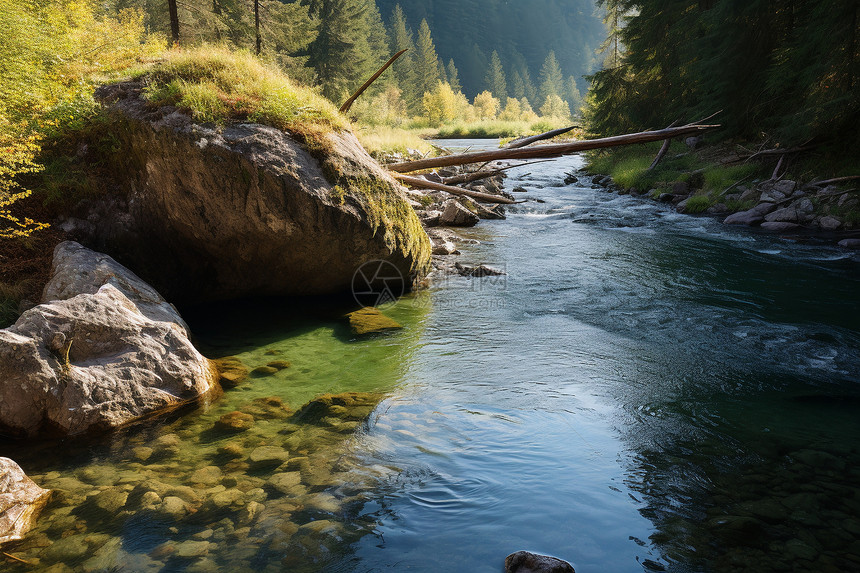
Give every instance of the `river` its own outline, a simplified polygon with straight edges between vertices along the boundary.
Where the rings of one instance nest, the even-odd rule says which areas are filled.
[[[448,277],[383,309],[405,327],[391,334],[355,339],[331,302],[255,301],[189,311],[187,317],[206,353],[236,356],[251,369],[277,357],[291,361],[290,368],[231,390],[213,404],[92,441],[30,445],[0,444],[0,454],[14,458],[40,485],[66,490],[47,509],[29,540],[14,554],[36,565],[9,564],[10,570],[93,571],[446,571],[499,572],[506,555],[521,548],[570,560],[579,573],[647,571],[858,571],[860,563],[860,259],[824,244],[796,243],[752,230],[724,227],[714,219],[676,214],[670,207],[593,188],[581,172],[581,184],[563,185],[565,174],[582,168],[581,156],[511,170],[505,186],[527,188],[505,221],[485,221],[461,234],[480,243],[461,245],[463,263],[483,263],[506,271],[502,277]],[[295,409],[320,393],[365,392],[376,409],[359,427],[285,420],[277,413],[280,401]],[[212,429],[223,414],[242,409],[255,415],[254,429],[228,437]],[[290,460],[277,470],[254,452],[273,445],[290,452]],[[271,473],[301,468],[301,482],[280,488]],[[170,513],[167,498],[183,500],[184,509]],[[487,142],[446,141],[439,144],[458,148]]]

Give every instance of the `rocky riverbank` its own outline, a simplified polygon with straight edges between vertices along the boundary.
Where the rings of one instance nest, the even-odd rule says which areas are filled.
[[[628,188],[615,184],[611,176],[586,172],[585,174],[570,174],[566,182],[601,188],[611,192],[624,193],[673,205],[678,212],[694,215],[705,215],[719,218],[727,225],[757,227],[765,231],[793,237],[815,237],[832,242],[842,248],[860,250],[860,223],[854,215],[860,208],[860,197],[855,189],[845,190],[831,184],[803,183],[787,179],[755,181],[748,184],[738,184],[714,199],[701,194],[684,181],[675,182],[668,190]],[[707,199],[715,203],[700,211],[697,207]]]

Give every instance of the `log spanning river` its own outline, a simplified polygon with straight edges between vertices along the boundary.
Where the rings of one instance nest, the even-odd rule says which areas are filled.
[[[261,301],[196,309],[186,315],[205,353],[237,356],[250,370],[279,359],[291,366],[231,389],[213,404],[88,442],[0,445],[0,454],[14,458],[41,486],[60,490],[16,555],[30,564],[5,562],[8,571],[214,572],[219,571],[428,571],[501,572],[504,556],[521,548],[570,560],[579,573],[651,571],[860,571],[860,259],[830,246],[795,243],[747,229],[726,228],[713,219],[680,215],[662,205],[562,181],[583,159],[572,157],[511,171],[506,186],[525,186],[530,201],[510,207],[507,221],[486,221],[462,234],[480,243],[461,244],[462,261],[505,269],[506,277],[447,277],[383,310],[405,328],[387,335],[355,339],[332,304]],[[316,402],[297,417],[292,413],[319,394],[359,393]]]

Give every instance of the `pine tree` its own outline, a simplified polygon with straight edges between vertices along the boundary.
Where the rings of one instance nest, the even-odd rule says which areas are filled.
[[[314,68],[323,94],[333,101],[338,101],[346,98],[352,89],[356,88],[370,66],[368,38],[365,28],[368,4],[363,0],[315,0],[310,3],[311,12],[318,17],[320,25],[317,37],[310,45],[308,65]]]
[[[522,77],[518,71],[514,70],[511,76],[511,95],[518,99],[522,99],[525,95],[525,86]]]
[[[417,38],[415,67],[416,71],[416,84],[418,93],[422,95],[435,89],[436,85],[439,81],[439,62],[428,23],[426,19],[421,21]]]
[[[574,76],[570,76],[567,83],[566,98],[571,110],[572,110],[574,115],[577,115],[583,104],[582,96]]]
[[[485,87],[495,96],[501,101],[505,101],[507,97],[507,84],[504,70],[498,52],[494,50],[491,55],[490,64],[485,77]]]
[[[563,76],[554,52],[551,50],[548,54],[540,72],[540,99],[544,101],[551,95],[555,95],[559,96],[565,92]]]
[[[396,61],[392,68],[392,73],[397,85],[401,89],[403,99],[409,113],[417,113],[421,107],[421,94],[418,93],[416,71],[415,67],[416,53],[412,32],[407,23],[403,10],[398,4],[394,8],[392,15],[390,29],[391,53],[396,53],[404,49],[408,51]]]
[[[530,102],[536,102],[538,98],[537,90],[534,85],[532,81],[531,76],[527,67],[522,67],[520,70],[520,74],[522,78],[524,86],[525,96]]]
[[[450,59],[448,63],[446,71],[447,73],[447,79],[454,93],[459,93],[462,89],[459,78],[459,74],[453,59]]]

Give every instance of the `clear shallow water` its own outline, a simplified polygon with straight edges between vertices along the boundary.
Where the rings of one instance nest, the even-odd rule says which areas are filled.
[[[513,170],[507,186],[523,185],[534,200],[511,208],[508,221],[486,222],[464,233],[482,243],[462,246],[464,262],[504,267],[508,276],[477,279],[452,277],[385,310],[406,328],[391,335],[352,339],[336,307],[266,301],[198,311],[188,316],[207,352],[238,356],[250,369],[283,358],[293,366],[231,390],[208,407],[92,442],[35,448],[2,444],[0,452],[19,461],[39,483],[70,492],[49,507],[29,543],[16,554],[46,569],[56,563],[84,572],[117,565],[131,571],[281,570],[370,571],[500,571],[505,554],[523,548],[571,560],[578,571],[823,571],[860,570],[860,266],[848,254],[826,246],[804,245],[675,213],[664,206],[577,186],[561,186],[565,173],[582,165],[579,157]],[[294,410],[322,392],[364,391],[375,412],[361,426],[309,423],[258,400],[276,396]],[[163,509],[141,508],[137,497],[157,480],[160,498],[199,496],[186,502],[194,513],[168,519]],[[237,435],[213,432],[215,421],[235,409],[254,413],[254,427]],[[258,446],[283,448],[291,458],[279,467],[249,461]],[[130,495],[110,516],[98,505],[113,492]],[[277,490],[273,475],[296,471],[302,482]],[[212,465],[222,471],[213,478],[197,472]],[[245,510],[251,501],[263,506],[254,517]],[[153,456],[142,462],[139,448],[152,448]]]

